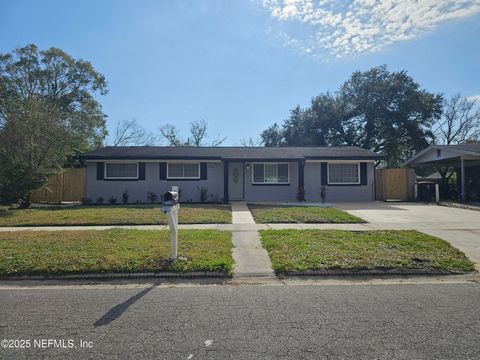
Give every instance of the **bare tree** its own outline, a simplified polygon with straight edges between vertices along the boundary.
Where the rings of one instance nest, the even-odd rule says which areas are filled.
[[[436,143],[448,145],[451,144],[459,144],[469,142],[475,142],[480,140],[480,108],[477,104],[476,100],[471,100],[464,98],[459,94],[456,94],[449,99],[444,101],[444,110],[443,115],[437,123],[435,128],[433,130]]]
[[[178,130],[175,126],[170,124],[167,124],[160,127],[159,130],[161,134],[168,142],[169,146],[185,146],[184,142],[180,139],[178,134]]]
[[[194,121],[190,123],[190,132],[192,137],[188,141],[190,146],[201,146],[203,141],[207,136],[207,129],[208,125],[206,121],[203,119],[195,121]]]
[[[147,130],[139,125],[136,119],[131,120],[119,121],[116,126],[113,142],[113,146],[130,146],[128,145],[141,146],[153,145],[158,143],[158,138],[151,132]]]
[[[161,135],[166,139],[170,146],[194,146],[199,147],[203,145],[208,137],[207,132],[208,124],[205,120],[201,119],[190,123],[190,133],[191,137],[186,140],[180,138],[178,129],[173,125],[169,124],[163,125],[160,129]],[[224,142],[227,138],[219,135],[211,141],[211,146],[218,146]]]
[[[263,146],[263,140],[260,138],[256,138],[251,137],[247,138],[244,138],[240,140],[240,145],[246,147],[258,147]]]

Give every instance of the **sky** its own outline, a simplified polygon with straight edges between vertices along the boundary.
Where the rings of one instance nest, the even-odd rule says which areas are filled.
[[[224,145],[239,145],[242,138],[255,137],[275,122],[281,123],[295,105],[308,106],[311,98],[323,92],[336,90],[356,70],[364,71],[386,63],[391,71],[406,70],[424,89],[449,96],[460,92],[464,97],[480,98],[480,0],[356,0],[352,1],[318,0],[141,0],[132,1],[112,0],[52,1],[0,0],[0,54],[33,42],[42,49],[58,47],[75,57],[90,61],[96,70],[105,75],[110,93],[98,97],[108,118],[107,125],[111,133],[118,122],[135,118],[144,127],[154,132],[162,125],[169,123],[177,126],[183,136],[187,136],[190,122],[202,119],[208,121],[210,141],[219,134],[228,137]]]

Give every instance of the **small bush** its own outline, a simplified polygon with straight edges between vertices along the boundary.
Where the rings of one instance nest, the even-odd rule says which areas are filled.
[[[327,188],[324,184],[323,186],[322,184],[320,194],[322,202],[323,203],[325,203],[326,198],[327,194]]]
[[[109,201],[110,205],[111,203],[112,205],[117,203],[117,199],[114,197],[110,197],[108,201]]]
[[[96,200],[96,204],[97,204],[99,205],[104,203],[104,198],[102,197],[98,197]]]
[[[127,190],[126,188],[122,195],[122,202],[123,204],[127,204],[129,199],[129,195]]]
[[[88,205],[92,204],[92,199],[90,198],[82,197],[81,199],[81,203],[84,205]]]
[[[147,197],[148,201],[152,204],[156,202],[157,202],[158,198],[158,195],[155,193],[150,191],[148,192],[147,193]]]
[[[208,187],[204,186],[200,186],[202,187],[197,187],[200,193],[200,201],[201,203],[205,203],[207,201],[208,197]]]
[[[297,200],[300,202],[304,202],[306,200],[305,195],[306,192],[304,188],[303,187],[299,187],[297,191]]]

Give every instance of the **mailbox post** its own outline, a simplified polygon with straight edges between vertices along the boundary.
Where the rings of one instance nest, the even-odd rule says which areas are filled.
[[[179,201],[178,191],[172,191],[165,192],[164,196],[161,211],[166,214],[170,229],[171,235],[171,244],[172,248],[171,259],[177,259],[178,235],[178,211],[180,206]]]

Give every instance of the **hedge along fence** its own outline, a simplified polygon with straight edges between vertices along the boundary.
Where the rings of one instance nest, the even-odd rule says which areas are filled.
[[[66,201],[80,201],[86,194],[86,168],[72,168],[70,169],[66,169],[51,176],[43,187],[33,192],[32,201],[34,202],[59,203]]]

